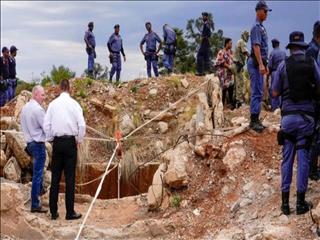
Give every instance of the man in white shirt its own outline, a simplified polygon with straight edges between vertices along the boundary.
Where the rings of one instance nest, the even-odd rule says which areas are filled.
[[[62,171],[64,171],[65,181],[66,187],[65,191],[66,215],[67,220],[79,219],[82,215],[74,211],[75,180],[75,176],[77,156],[77,145],[82,141],[85,134],[85,123],[81,106],[74,99],[70,97],[70,84],[68,80],[62,80],[60,84],[61,95],[49,104],[44,121],[44,128],[46,135],[47,141],[53,141],[52,166],[52,176],[49,201],[51,217],[54,220],[59,216],[57,203],[58,201],[59,187]]]
[[[39,198],[41,194],[43,178],[43,171],[45,163],[46,157],[45,138],[45,134],[43,128],[43,123],[45,112],[41,105],[45,97],[45,93],[43,88],[38,85],[33,88],[32,93],[32,98],[22,109],[20,117],[21,127],[23,131],[24,137],[27,143],[27,148],[28,152],[32,155],[33,159],[33,175],[32,179],[31,200],[31,212],[45,213],[49,210],[42,208]]]

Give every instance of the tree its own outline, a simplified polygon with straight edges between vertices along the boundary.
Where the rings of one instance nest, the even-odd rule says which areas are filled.
[[[109,73],[107,65],[104,69],[103,66],[99,63],[94,63],[93,76],[93,78],[97,80],[101,80],[108,79],[108,73]],[[87,68],[84,72],[85,77],[86,76],[89,76]]]
[[[69,68],[62,65],[61,65],[57,68],[54,64],[53,67],[50,73],[51,77],[51,80],[56,84],[60,84],[60,82],[64,79],[69,79],[75,77],[75,72],[71,71]]]

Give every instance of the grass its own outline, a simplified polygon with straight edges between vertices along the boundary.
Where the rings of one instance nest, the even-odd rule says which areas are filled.
[[[174,76],[172,77],[171,77],[168,79],[169,83],[169,85],[173,88],[177,89],[181,86],[181,82],[179,77],[175,76]]]
[[[172,207],[176,207],[176,208],[180,207],[181,201],[181,197],[180,195],[176,193],[177,194],[174,194],[171,198],[171,199],[170,203]]]

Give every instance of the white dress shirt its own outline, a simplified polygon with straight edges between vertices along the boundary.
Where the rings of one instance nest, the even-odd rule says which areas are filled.
[[[24,105],[21,111],[20,118],[21,127],[23,132],[24,136],[26,142],[29,143],[33,141],[40,142],[44,142],[46,137],[45,134],[43,127],[45,112],[45,111],[42,107],[36,100],[32,99],[29,102]]]
[[[65,92],[62,92],[59,97],[52,101],[49,105],[45,116],[44,123],[44,129],[47,141],[52,141],[54,137],[58,137],[66,135],[71,136],[75,136],[78,142],[82,141],[85,134],[85,123],[82,109],[78,102],[71,98],[69,94]]]

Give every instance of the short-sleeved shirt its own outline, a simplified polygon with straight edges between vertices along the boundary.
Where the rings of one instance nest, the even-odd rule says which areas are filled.
[[[256,21],[252,28],[251,29],[250,35],[251,45],[251,50],[253,54],[254,52],[253,48],[254,46],[255,45],[259,45],[262,59],[268,59],[268,41],[267,32],[264,26],[257,20]]]
[[[277,68],[282,61],[285,60],[287,54],[278,47],[271,52],[269,59],[268,65],[270,72],[276,71]]]
[[[87,40],[88,44],[89,43],[94,49],[96,45],[94,33],[91,31],[86,31],[85,34],[84,39]]]
[[[217,66],[217,74],[219,78],[220,82],[222,88],[225,89],[232,85],[233,85],[232,72],[224,66],[225,63],[230,66],[232,65],[233,61],[232,51],[230,50],[221,49],[218,53],[216,59],[215,65]]]
[[[0,58],[0,75],[2,78],[3,79],[9,79],[9,60],[4,58],[3,56],[1,57]]]
[[[320,67],[320,45],[313,39],[309,44],[309,46],[306,52],[306,55],[309,56],[313,57],[316,61],[319,67]]]
[[[280,93],[280,95],[282,95],[284,90],[289,88],[289,83],[286,70],[286,66],[285,61],[282,61],[276,71],[274,79],[272,86],[273,91]],[[284,111],[293,111],[302,110],[308,112],[315,112],[314,103],[312,100],[305,100],[297,102],[293,102],[293,101],[289,99],[284,99],[286,100],[282,100],[282,104],[281,110]],[[317,62],[314,62],[315,68],[314,76],[316,81],[316,88],[320,88],[320,72],[319,68],[316,63]],[[301,55],[305,54],[305,52],[300,50],[292,53],[293,54],[297,55]]]
[[[15,79],[16,77],[16,61],[14,57],[10,56],[9,59],[9,78],[11,79]]]
[[[110,46],[110,47],[113,52],[120,52],[122,48],[122,39],[119,33],[117,36],[114,32],[110,37],[108,43]]]
[[[146,49],[147,53],[149,51],[153,52],[156,51],[156,46],[157,42],[160,43],[161,41],[160,37],[154,32],[152,31],[149,33],[145,34],[145,35],[141,41],[140,43],[142,46],[145,42],[146,44]]]
[[[176,41],[176,34],[174,30],[168,26],[165,26],[163,30],[163,37],[166,44],[174,44]]]
[[[239,39],[236,45],[234,56],[234,60],[235,62],[239,62],[240,64],[245,65],[246,57],[247,55],[245,54],[249,51],[248,50],[246,46],[246,42],[242,39]]]

